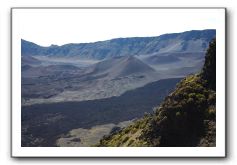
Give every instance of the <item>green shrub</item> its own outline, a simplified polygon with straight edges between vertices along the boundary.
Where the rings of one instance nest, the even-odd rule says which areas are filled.
[[[122,143],[125,143],[129,138],[127,135],[123,140]]]
[[[130,145],[134,143],[134,141],[135,140],[131,139],[128,144],[128,146],[132,146]]]

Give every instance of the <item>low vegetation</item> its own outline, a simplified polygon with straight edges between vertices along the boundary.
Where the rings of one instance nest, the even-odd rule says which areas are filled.
[[[216,43],[214,39],[210,44],[206,54],[205,63],[201,72],[194,75],[190,75],[185,78],[176,86],[176,90],[166,97],[159,107],[156,108],[153,113],[147,114],[141,119],[137,120],[134,124],[117,132],[103,138],[97,146],[154,146],[161,147],[180,146],[184,147],[195,146],[216,146],[216,136],[216,91],[215,93],[216,83]]]

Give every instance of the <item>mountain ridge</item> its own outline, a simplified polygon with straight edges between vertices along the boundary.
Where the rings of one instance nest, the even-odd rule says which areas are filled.
[[[83,59],[99,59],[99,60],[111,57],[120,56],[129,56],[149,54],[155,53],[174,52],[202,51],[206,50],[208,43],[216,34],[216,31],[212,29],[205,30],[196,30],[188,31],[180,33],[174,33],[164,34],[159,36],[153,37],[139,37],[121,38],[117,38],[109,40],[93,42],[89,43],[74,43],[62,45],[63,46],[52,45],[48,47],[43,47],[36,44],[32,42],[29,42],[23,39],[21,40],[22,46],[22,55],[41,56],[39,55],[48,56],[56,56],[63,57],[61,56],[70,57],[79,57]]]

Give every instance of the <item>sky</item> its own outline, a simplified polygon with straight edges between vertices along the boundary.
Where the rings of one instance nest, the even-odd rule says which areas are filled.
[[[218,25],[218,21],[219,13],[218,9],[13,9],[13,19],[18,21],[16,25],[21,38],[35,43],[42,46],[49,46],[52,44],[57,45],[61,45],[69,43],[84,43],[100,41],[116,38],[125,37],[139,37],[158,36],[167,33],[174,33],[192,30],[215,29]]]

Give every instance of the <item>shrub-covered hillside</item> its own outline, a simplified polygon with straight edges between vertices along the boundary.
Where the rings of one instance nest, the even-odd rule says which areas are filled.
[[[210,43],[207,52],[206,51],[205,63],[201,72],[197,74],[188,76],[178,83],[175,90],[168,96],[164,100],[155,110],[153,114],[146,114],[143,118],[136,121],[131,125],[119,131],[113,133],[103,138],[97,146],[155,146],[159,147],[180,146],[216,146],[216,94],[215,90],[216,86],[216,42],[214,38]]]

